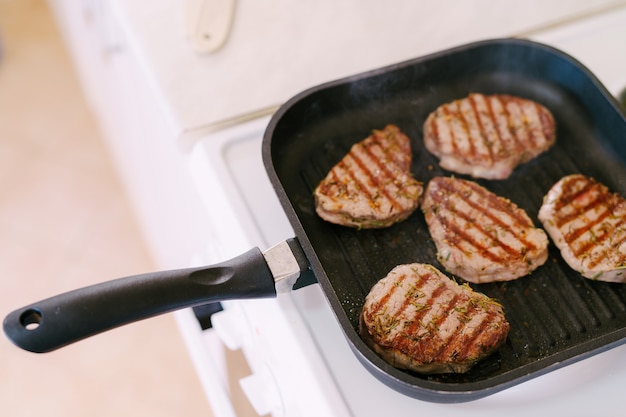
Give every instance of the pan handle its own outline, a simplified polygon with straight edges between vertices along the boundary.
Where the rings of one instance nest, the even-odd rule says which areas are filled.
[[[101,283],[57,295],[14,311],[6,317],[3,324],[4,330],[9,339],[20,348],[37,353],[48,352],[85,338],[122,325],[176,310],[206,303],[235,299],[267,298],[276,296],[274,278],[261,251],[255,248],[233,259],[211,266],[157,272],[131,276]]]

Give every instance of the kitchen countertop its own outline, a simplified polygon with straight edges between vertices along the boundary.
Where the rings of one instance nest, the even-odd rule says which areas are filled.
[[[616,96],[626,87],[626,59],[622,59],[626,53],[626,4],[620,9],[562,27],[528,36],[533,40],[552,45],[557,45],[560,50],[573,56],[589,69],[597,78],[601,80],[609,91]]]
[[[142,0],[114,0],[111,5],[128,45],[139,61],[173,129],[179,136],[197,136],[236,122],[265,109],[272,109],[300,91],[323,82],[481,39],[531,34],[541,29],[626,6],[625,0],[599,0],[592,2],[581,0],[544,1],[540,0],[515,1],[475,0],[456,3],[452,9],[446,2],[406,1],[394,3],[395,7],[372,0],[346,0],[331,2],[273,0],[269,1],[238,0],[231,32],[224,47],[213,54],[198,54],[187,37],[185,23],[185,2],[166,0],[151,2],[148,9]]]

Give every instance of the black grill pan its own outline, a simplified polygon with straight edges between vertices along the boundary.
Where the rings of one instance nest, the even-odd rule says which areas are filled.
[[[438,266],[435,247],[430,237],[421,211],[416,211],[408,220],[383,230],[357,230],[326,223],[315,214],[312,192],[316,185],[347,152],[352,144],[365,138],[372,130],[390,123],[396,124],[411,138],[414,156],[412,170],[415,177],[426,184],[434,176],[452,174],[439,168],[437,160],[424,149],[422,138],[422,126],[428,114],[441,104],[475,93],[506,93],[534,100],[544,105],[554,113],[557,129],[557,142],[549,151],[517,169],[506,181],[477,181],[497,194],[508,198],[524,209],[538,226],[537,212],[548,189],[564,175],[582,173],[593,177],[626,197],[626,120],[616,101],[593,75],[576,60],[550,47],[521,39],[503,39],[474,43],[322,85],[301,93],[282,106],[272,119],[265,134],[263,146],[264,163],[281,202],[354,353],[366,368],[382,382],[409,396],[435,402],[461,402],[480,398],[619,345],[626,341],[626,285],[595,282],[583,278],[564,263],[557,249],[551,244],[549,261],[530,275],[511,282],[471,285],[475,289],[500,300],[512,327],[507,342],[497,353],[478,364],[465,375],[425,376],[392,368],[366,346],[358,334],[359,314],[368,290],[395,266],[402,263],[423,262]]]

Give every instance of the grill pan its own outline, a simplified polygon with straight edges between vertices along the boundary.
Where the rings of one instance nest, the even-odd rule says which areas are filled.
[[[301,93],[283,105],[272,118],[264,136],[262,152],[266,170],[297,236],[263,253],[255,248],[232,260],[217,265],[181,270],[157,272],[114,280],[55,296],[12,312],[4,319],[4,332],[19,347],[36,352],[46,352],[100,332],[144,318],[187,307],[224,300],[275,296],[280,285],[289,289],[319,281],[353,351],[364,367],[383,383],[408,396],[434,402],[460,402],[478,399],[626,342],[626,285],[596,282],[585,279],[565,265],[555,247],[551,245],[549,261],[528,276],[510,282],[472,285],[475,289],[501,301],[512,327],[506,345],[465,374],[424,376],[390,367],[360,340],[357,329],[360,311],[369,288],[398,264],[420,262],[437,265],[436,250],[419,209],[404,222],[380,230],[358,230],[329,224],[315,215],[312,192],[316,185],[356,142],[389,123],[397,124],[412,140],[414,176],[425,183],[434,176],[451,174],[440,169],[435,158],[426,152],[422,143],[422,125],[427,115],[439,105],[475,92],[488,94],[507,93],[539,101],[554,113],[557,129],[557,142],[548,152],[517,168],[507,181],[477,181],[526,210],[537,226],[537,211],[547,190],[564,175],[579,172],[593,177],[626,197],[626,121],[616,102],[592,74],[572,58],[552,48],[525,40],[503,39],[475,43],[325,84]]]
[[[360,310],[370,288],[397,264],[422,262],[440,266],[422,213],[418,210],[410,218],[387,229],[355,230],[324,222],[314,213],[312,189],[349,150],[351,145],[389,123],[397,124],[411,139],[413,151],[412,174],[426,184],[433,176],[452,174],[439,168],[437,161],[423,146],[422,126],[428,114],[441,104],[478,92],[487,94],[506,93],[531,99],[543,104],[553,112],[557,129],[557,142],[548,152],[517,168],[506,181],[476,181],[498,195],[509,198],[527,212],[536,225],[540,226],[537,215],[544,194],[564,175],[580,172],[595,178],[626,197],[626,121],[616,101],[593,75],[574,59],[551,47],[520,39],[503,39],[474,43],[323,85],[296,96],[277,112],[266,131],[263,149],[264,161],[272,182],[306,253],[355,354],[364,366],[382,382],[407,395],[435,402],[457,402],[477,399],[626,342],[626,285],[595,282],[583,278],[565,264],[555,246],[551,244],[548,261],[530,275],[511,282],[470,286],[502,302],[511,327],[507,342],[498,352],[462,375],[424,376],[396,369],[382,360],[359,338],[358,331]]]

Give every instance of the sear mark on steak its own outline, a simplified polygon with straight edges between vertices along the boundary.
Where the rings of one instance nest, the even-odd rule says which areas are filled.
[[[470,282],[481,283],[512,280],[528,274],[544,263],[548,256],[548,238],[543,230],[535,227],[526,213],[511,201],[495,194],[472,181],[449,177],[435,177],[430,181],[424,194],[422,208],[429,231],[437,247],[437,258],[447,271]]]
[[[545,196],[538,215],[550,237],[561,252],[562,257],[570,267],[590,279],[611,282],[626,283],[626,200],[616,193],[612,193],[606,186],[590,178],[580,174],[573,174],[563,178],[554,185]]]
[[[534,101],[508,95],[494,95],[470,94],[468,97],[444,104],[430,114],[424,124],[424,143],[429,152],[440,158],[440,166],[447,170],[477,178],[494,179],[506,179],[517,166],[530,160],[550,148],[556,139],[554,118],[548,109]]]
[[[412,157],[410,140],[397,126],[389,125],[382,130],[374,130],[370,136],[353,146],[340,162],[334,166],[314,191],[316,213],[326,221],[341,225],[360,228],[382,228],[405,219],[417,208],[423,189],[422,183],[414,179],[410,172]]]
[[[510,327],[501,305],[496,301],[479,292],[474,292],[467,284],[459,285],[431,265],[416,263],[397,266],[384,278],[374,285],[366,298],[360,318],[360,332],[364,341],[386,361],[395,367],[426,374],[443,373],[464,373],[479,361],[495,352],[506,340]]]

